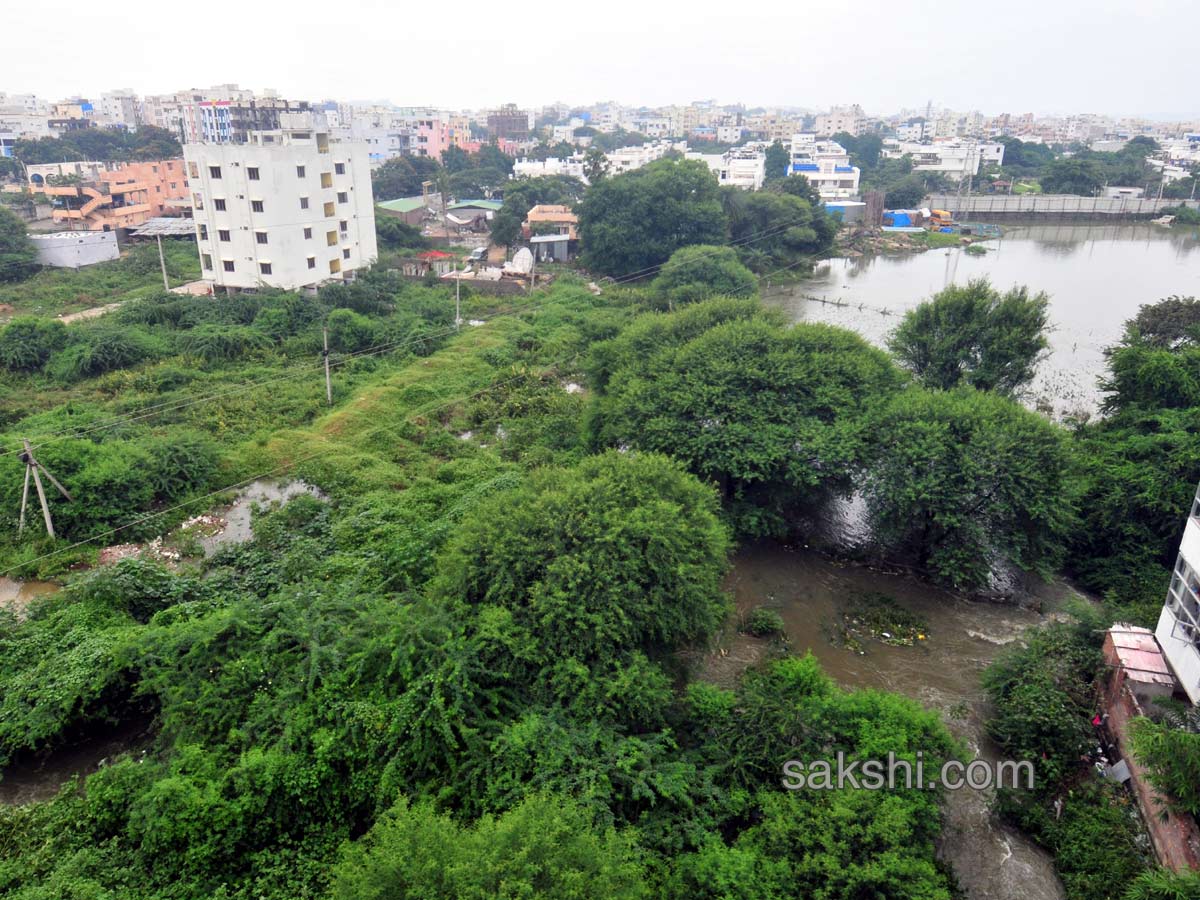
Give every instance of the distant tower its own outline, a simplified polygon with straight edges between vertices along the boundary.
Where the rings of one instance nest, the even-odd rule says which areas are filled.
[[[927,103],[925,114],[925,118],[927,121],[931,119],[932,115],[932,98]]]

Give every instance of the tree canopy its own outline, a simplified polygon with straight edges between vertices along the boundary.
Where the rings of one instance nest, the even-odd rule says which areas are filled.
[[[610,276],[624,276],[644,271],[665,262],[676,249],[692,244],[719,244],[725,241],[726,223],[717,183],[707,165],[700,161],[659,160],[636,170],[599,181],[588,190],[579,208],[580,228],[584,264],[591,270]]]
[[[595,364],[602,387],[591,421],[592,439],[598,445],[627,446],[670,453],[701,477],[718,485],[741,531],[752,534],[782,533],[785,512],[841,487],[864,458],[863,416],[898,384],[900,375],[886,356],[849,331],[824,325],[806,324],[784,327],[755,301],[717,300],[695,305],[667,316],[653,315],[637,321],[610,344],[597,347]]]
[[[17,140],[14,145],[14,155],[27,165],[85,160],[120,162],[170,159],[182,156],[182,148],[176,136],[168,130],[143,124],[133,131],[122,128],[88,128],[72,131],[61,137]]]
[[[880,413],[871,432],[874,454],[866,469],[864,488],[878,541],[891,550],[910,554],[920,568],[936,578],[963,590],[987,588],[994,568],[1005,561],[1029,572],[1048,573],[1061,563],[1074,520],[1070,457],[1064,434],[1050,422],[1000,396],[964,387],[951,391],[932,391],[913,387],[899,393]]]
[[[27,233],[24,222],[14,213],[0,205],[0,282],[15,282],[24,280],[38,271],[37,252]]]
[[[758,280],[740,261],[733,248],[708,245],[693,245],[676,250],[662,267],[651,285],[658,308],[672,309],[716,296],[748,297],[757,293]]]
[[[963,286],[951,285],[907,313],[889,339],[889,347],[899,360],[927,387],[947,390],[964,382],[978,389],[1013,395],[1033,378],[1037,361],[1047,348],[1048,296],[1043,293],[1031,295],[1026,287],[1015,287],[1002,294],[985,279],[975,279]]]

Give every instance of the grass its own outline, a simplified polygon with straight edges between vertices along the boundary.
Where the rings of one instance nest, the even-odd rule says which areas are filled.
[[[0,316],[15,314],[53,317],[108,304],[152,295],[162,291],[162,279],[157,250],[155,244],[143,244],[132,248],[120,259],[80,269],[45,268],[24,282],[0,285],[0,303],[13,307],[13,313],[0,313]],[[165,241],[163,245],[169,280],[173,287],[200,278],[200,267],[194,243],[190,241]]]
[[[916,241],[931,249],[947,248],[960,246],[960,235],[953,233],[933,232],[928,231],[913,236]]]

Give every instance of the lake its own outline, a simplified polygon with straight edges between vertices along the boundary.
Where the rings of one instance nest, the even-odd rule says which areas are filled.
[[[902,314],[947,285],[987,276],[1001,290],[1020,284],[1049,294],[1052,328],[1050,353],[1040,366],[1028,400],[1052,406],[1057,413],[1094,412],[1100,397],[1095,383],[1104,370],[1103,348],[1119,338],[1124,323],[1143,305],[1174,294],[1200,296],[1200,231],[1165,228],[1147,223],[1006,225],[1004,238],[982,244],[990,251],[978,257],[958,249],[832,259],[819,262],[811,278],[765,289],[764,300],[785,310],[793,319],[826,322],[853,329],[875,343],[882,343]]]

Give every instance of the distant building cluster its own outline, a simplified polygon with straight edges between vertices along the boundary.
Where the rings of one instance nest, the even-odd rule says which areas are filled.
[[[858,137],[877,135],[882,159],[908,158],[914,170],[962,183],[1004,163],[1004,138],[1112,151],[1138,135],[1152,136],[1164,150],[1152,160],[1167,181],[1184,177],[1200,162],[1200,124],[1080,114],[1062,117],[969,113],[927,107],[878,117],[855,103],[821,110],[723,105],[711,100],[661,107],[632,107],[610,102],[459,110],[293,98],[226,84],[143,97],[128,89],[50,102],[33,94],[0,94],[0,157],[12,157],[19,142],[76,137],[96,128],[135,133],[148,126],[166,130],[183,145],[183,158],[107,163],[84,159],[9,167],[4,191],[30,192],[28,219],[45,223],[44,258],[78,266],[112,252],[112,241],[71,239],[71,233],[138,235],[148,238],[180,233],[178,217],[191,219],[185,231],[197,239],[204,279],[214,288],[249,291],[260,287],[311,288],[327,280],[349,280],[377,257],[371,170],[403,157],[441,159],[451,152],[476,153],[489,143],[515,159],[513,177],[566,176],[586,181],[598,168],[610,176],[630,172],[669,155],[704,162],[720,185],[756,191],[772,178],[804,176],[830,208],[860,206],[862,173],[853,150]],[[444,228],[485,232],[500,202],[490,197],[443,197],[428,183],[422,197],[389,199],[381,212],[417,225],[439,207]],[[533,262],[567,258],[578,239],[569,211],[545,206],[524,223]]]

